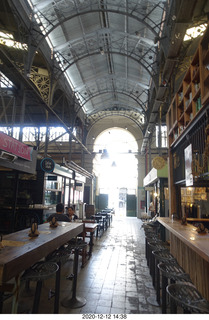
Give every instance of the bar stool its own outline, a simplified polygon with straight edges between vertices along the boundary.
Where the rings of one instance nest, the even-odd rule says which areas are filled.
[[[67,262],[71,253],[72,249],[68,244],[67,246],[63,246],[58,249],[54,251],[46,257],[46,261],[54,262],[57,263],[57,264],[59,268],[56,274],[55,288],[55,292],[51,291],[50,294],[50,298],[54,296],[55,297],[54,310],[54,314],[58,314],[59,312],[59,303],[60,289],[60,285],[61,267],[62,265]]]
[[[183,309],[184,313],[194,313],[209,314],[209,302],[205,299],[204,299],[196,288],[195,286],[190,283],[174,283],[176,284],[172,284],[168,285],[166,289],[169,296],[170,297],[171,311],[172,315],[177,313],[177,306],[179,306]]]
[[[150,257],[148,243],[150,241],[157,241],[155,242],[159,241],[159,242],[161,241],[158,237],[154,230],[150,229],[147,229],[145,232],[145,256],[147,260],[147,264],[149,267],[150,263]]]
[[[153,253],[153,251],[158,250],[167,250],[168,252],[168,249],[165,244],[165,243],[160,240],[157,240],[153,241],[148,241],[148,254],[150,262],[150,274],[152,278],[154,288],[155,286],[156,288],[155,278],[156,280],[155,269],[156,269],[155,265],[156,265],[155,261],[155,257]]]
[[[57,263],[40,261],[32,266],[32,267],[26,270],[22,276],[21,280],[24,281],[34,281],[37,283],[36,286],[35,296],[34,298],[32,312],[33,314],[37,314],[38,312],[39,305],[41,292],[43,281],[48,279],[54,277],[59,269],[59,267]],[[58,302],[56,298],[54,303]],[[57,293],[59,292],[55,292],[55,296]]]
[[[152,286],[157,290],[155,291],[159,290],[158,285],[159,280],[157,278],[156,271],[156,267],[155,256],[153,255],[153,251],[164,251],[169,252],[165,243],[158,239],[158,241],[148,241],[148,255],[150,262],[150,274],[152,278]],[[160,300],[158,297],[158,295],[155,297],[150,296],[147,300],[150,304],[156,306],[160,306]]]
[[[177,264],[177,262],[176,260],[170,252],[169,250],[155,250],[151,253],[154,255],[155,259],[155,263],[156,281],[156,298],[159,305],[160,305],[160,275],[159,270],[157,267],[158,263],[160,262],[164,262],[172,264]]]
[[[162,277],[162,286],[161,284],[162,290],[162,313],[165,314],[166,312],[167,297],[166,296],[166,288],[168,284],[168,279],[170,279],[171,283],[173,283],[177,281],[188,282],[192,283],[188,273],[187,275],[183,269],[182,269],[176,261],[172,262],[174,263],[162,262],[157,265],[158,269],[161,271]]]
[[[76,296],[77,284],[78,264],[79,251],[87,248],[87,243],[83,241],[80,238],[78,242],[75,241],[78,239],[73,239],[72,243],[70,240],[69,244],[72,250],[73,248],[74,252],[74,257],[73,270],[73,274],[71,277],[73,281],[72,290],[72,297],[70,298],[66,298],[61,302],[62,306],[69,308],[79,308],[85,305],[86,303],[86,299],[84,298],[78,297]]]
[[[3,286],[1,284],[0,287],[0,314],[2,314],[3,310],[3,305],[4,301],[8,299],[13,296],[14,285],[12,284],[7,284]]]

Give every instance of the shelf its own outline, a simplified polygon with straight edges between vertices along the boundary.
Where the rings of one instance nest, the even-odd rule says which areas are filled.
[[[208,65],[209,63],[209,51],[208,49],[204,55],[203,59],[203,63],[204,65]]]
[[[191,83],[189,83],[186,87],[185,91],[184,96],[185,97],[189,96],[191,92]]]
[[[183,110],[184,106],[184,100],[182,99],[177,105],[177,106],[180,110],[181,107]]]
[[[193,72],[192,81],[195,81],[199,80],[200,76],[200,71],[199,67],[195,70],[194,68]]]
[[[188,112],[191,113],[192,111],[192,101],[190,101],[190,102],[186,108],[185,111],[187,114]]]
[[[193,101],[196,101],[199,97],[201,93],[201,89],[199,88],[195,93],[195,95],[193,97]]]
[[[179,118],[178,122],[180,123],[184,123],[184,113],[182,113]]]
[[[204,81],[204,85],[207,87],[209,87],[209,70],[208,73],[205,78]]]

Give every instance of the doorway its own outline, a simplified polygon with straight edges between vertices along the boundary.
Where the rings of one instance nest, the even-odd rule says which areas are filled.
[[[104,209],[103,206],[114,209],[116,215],[125,216],[137,216],[136,195],[138,176],[138,162],[135,155],[138,151],[137,143],[133,135],[125,129],[117,128],[112,128],[102,132],[95,140],[94,149],[95,157],[93,163],[93,168],[94,172],[97,177],[96,196],[96,210],[98,211]]]

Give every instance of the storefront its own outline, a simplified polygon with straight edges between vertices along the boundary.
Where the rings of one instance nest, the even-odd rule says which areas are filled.
[[[37,151],[21,142],[1,132],[0,133],[0,232],[5,233],[9,233],[19,229],[18,225],[22,223],[21,219],[18,215],[18,211],[20,207],[29,207],[32,200],[32,195],[34,193],[34,177],[36,174]],[[31,183],[27,183],[30,179]]]
[[[162,217],[169,216],[169,211],[168,213],[169,208],[168,183],[168,167],[166,163],[165,165],[162,169],[158,169],[152,168],[152,169],[143,180],[143,185],[145,189],[146,193],[146,204],[147,212],[151,215],[149,208],[150,208],[150,203],[152,202],[154,206],[154,213]]]

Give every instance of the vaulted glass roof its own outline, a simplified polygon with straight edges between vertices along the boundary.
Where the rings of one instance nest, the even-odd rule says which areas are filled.
[[[30,0],[31,5],[36,14],[36,20],[40,23],[44,36],[50,40],[53,52],[63,71],[68,77],[69,81],[79,100],[85,113],[90,116],[102,110],[129,110],[133,109],[144,117],[148,104],[148,90],[150,86],[150,82],[158,72],[156,53],[158,49],[156,39],[158,39],[162,30],[163,16],[166,1],[151,0],[133,1],[88,0],[84,1],[54,0]]]

